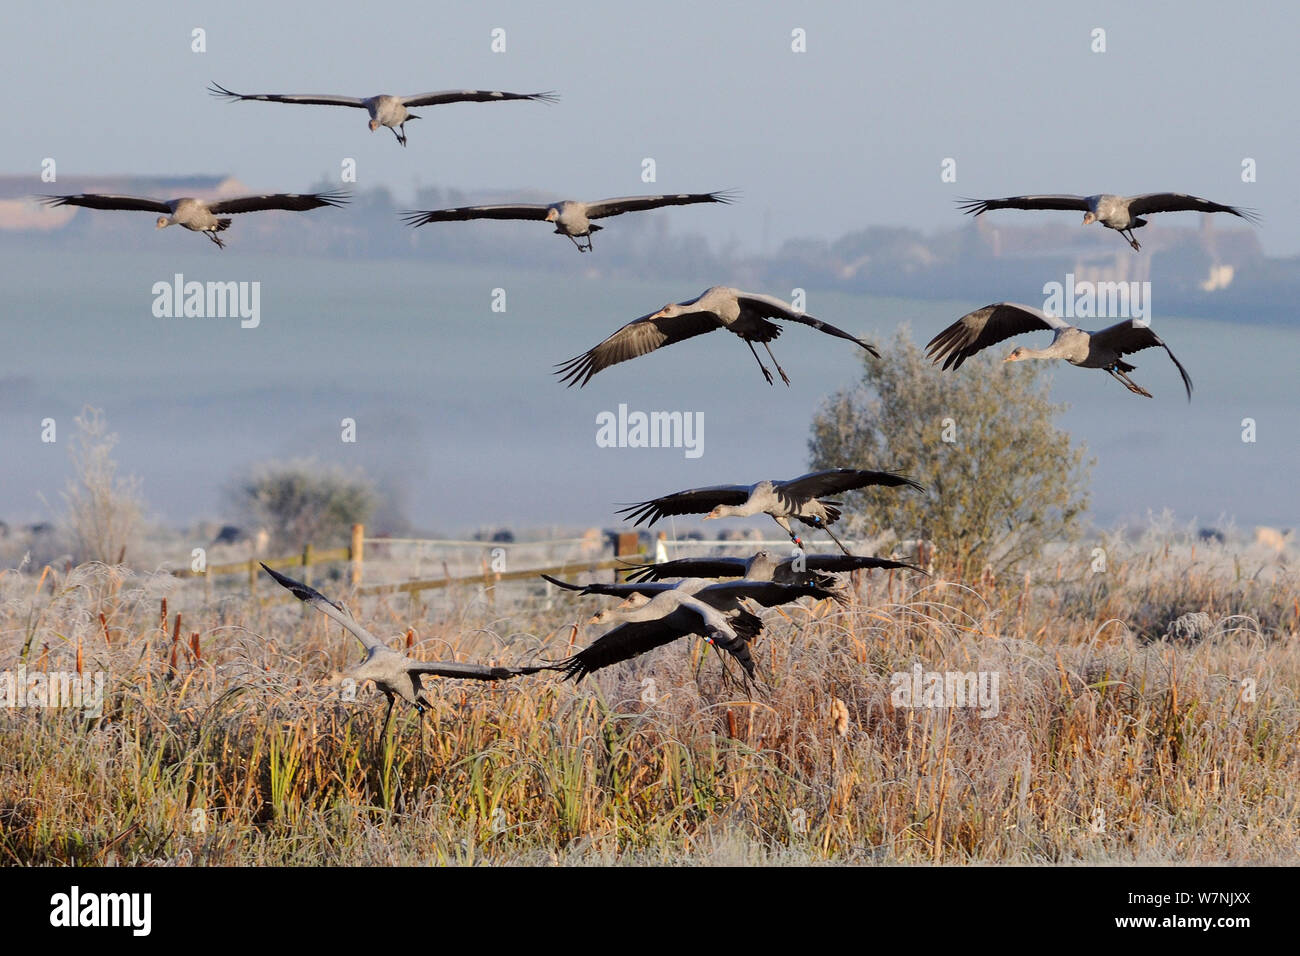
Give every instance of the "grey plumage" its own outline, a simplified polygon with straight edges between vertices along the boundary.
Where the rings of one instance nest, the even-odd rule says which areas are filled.
[[[710,203],[730,204],[736,197],[736,192],[724,190],[700,194],[667,194],[606,199],[590,202],[562,200],[546,204],[500,204],[405,212],[400,215],[406,224],[417,227],[431,223],[483,219],[544,221],[555,224],[554,234],[568,237],[580,252],[592,251],[591,234],[603,228],[590,220],[675,205]],[[579,242],[579,238],[587,238],[586,246]]]
[[[837,587],[838,581],[834,575],[853,571],[877,569],[904,569],[926,574],[924,570],[908,563],[884,558],[838,554],[800,554],[778,559],[763,548],[749,558],[721,556],[685,558],[650,564],[629,565],[627,580],[632,583],[661,581],[667,578],[740,578],[790,584],[811,584],[827,588]]]
[[[978,216],[988,211],[1009,208],[1027,210],[1071,210],[1084,212],[1083,225],[1096,221],[1125,237],[1135,251],[1141,249],[1131,230],[1147,225],[1142,216],[1161,212],[1192,211],[1207,213],[1224,212],[1244,219],[1253,224],[1259,224],[1260,218],[1254,210],[1221,204],[1186,194],[1167,192],[1146,194],[1127,197],[1110,194],[1100,194],[1087,197],[1067,194],[1033,195],[980,200],[962,198],[957,202],[963,212]]]
[[[296,194],[264,194],[211,201],[188,197],[165,200],[106,194],[55,195],[38,197],[45,204],[52,207],[68,205],[105,210],[147,211],[161,213],[156,222],[156,228],[177,225],[204,234],[221,249],[225,243],[215,234],[227,229],[232,221],[225,216],[251,212],[272,210],[305,211],[323,207],[338,207],[347,203],[351,196],[345,191],[329,191],[320,193]]]
[[[207,90],[212,94],[232,102],[243,101],[256,101],[303,105],[328,105],[365,109],[370,116],[369,128],[372,132],[383,126],[391,129],[400,145],[406,146],[405,122],[421,118],[407,108],[463,102],[495,102],[511,100],[526,100],[550,103],[558,102],[558,95],[553,92],[525,94],[483,90],[451,90],[403,96],[381,94],[365,98],[320,94],[238,94],[213,82]]]
[[[771,516],[797,546],[803,544],[790,525],[790,518],[825,531],[846,555],[850,553],[829,528],[841,515],[839,502],[829,499],[833,495],[872,486],[907,487],[920,491],[925,489],[913,479],[890,472],[842,468],[810,473],[784,481],[761,481],[751,485],[722,485],[686,490],[624,507],[617,512],[638,526],[644,522],[651,526],[662,517],[689,514],[703,514],[706,520],[732,516],[743,517],[764,514]]]
[[[388,704],[384,725],[385,729],[398,698],[416,707],[421,714],[429,703],[422,681],[424,675],[485,681],[496,681],[539,672],[540,667],[512,667],[488,666],[455,662],[417,661],[391,649],[358,623],[344,606],[329,599],[312,587],[283,575],[262,563],[263,569],[277,582],[301,601],[315,608],[338,623],[357,638],[366,652],[365,660],[347,675],[360,682],[370,680],[387,696]]]
[[[586,352],[557,366],[557,375],[568,385],[585,386],[595,374],[615,364],[645,355],[660,348],[718,329],[725,329],[739,336],[749,346],[769,385],[774,379],[753,348],[756,341],[765,347],[783,381],[789,386],[790,380],[775,359],[769,343],[781,334],[783,328],[772,320],[795,322],[855,343],[874,357],[879,357],[877,350],[866,342],[836,327],[807,315],[776,297],[715,285],[693,299],[680,303],[670,303],[659,310],[628,323]]]
[[[687,635],[697,634],[738,662],[748,679],[754,676],[754,661],[747,645],[761,633],[762,621],[742,604],[748,599],[768,607],[791,602],[803,596],[841,600],[838,594],[812,585],[788,585],[765,581],[740,581],[712,584],[705,580],[690,580],[676,584],[650,583],[574,585],[543,574],[545,579],[565,589],[625,598],[624,605],[600,611],[590,623],[620,622],[581,652],[546,667],[563,672],[566,679],[578,680],[592,672],[632,658]]]
[[[1190,401],[1193,386],[1189,374],[1164,341],[1146,324],[1133,320],[1126,320],[1096,332],[1082,330],[1057,317],[1030,306],[1001,301],[966,314],[927,343],[927,356],[946,370],[960,368],[964,361],[980,351],[1014,336],[1036,330],[1050,330],[1055,334],[1048,348],[1038,350],[1017,346],[1003,361],[1060,358],[1077,367],[1103,369],[1135,393],[1148,397],[1152,395],[1127,377],[1136,367],[1122,360],[1122,356],[1153,347],[1162,347],[1178,369]]]

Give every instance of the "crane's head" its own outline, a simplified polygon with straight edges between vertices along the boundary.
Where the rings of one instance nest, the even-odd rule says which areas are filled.
[[[717,505],[704,516],[704,520],[720,519],[729,516],[732,512],[730,506],[724,505]]]
[[[603,609],[589,619],[588,624],[602,624],[618,619],[620,611],[634,610],[642,607],[651,601],[649,597],[640,593],[634,593],[615,607]]]
[[[560,211],[557,206],[552,206],[548,208],[545,218],[545,222],[555,222],[559,219]]]
[[[156,229],[162,229],[173,223],[167,216],[159,216],[156,221]]]
[[[377,119],[370,119],[368,125],[369,129],[372,133],[377,130],[381,124]]]
[[[1004,359],[1003,362],[1011,362],[1023,360],[1028,357],[1024,348],[1020,346],[1016,346]]]
[[[664,317],[674,317],[683,314],[685,310],[681,304],[675,303],[668,303],[649,318],[654,319]]]
[[[1087,225],[1097,221],[1098,217],[1093,211],[1089,210],[1084,214],[1082,222],[1083,225]]]

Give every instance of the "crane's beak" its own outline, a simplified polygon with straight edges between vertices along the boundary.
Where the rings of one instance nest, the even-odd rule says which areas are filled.
[[[1089,224],[1095,221],[1097,217],[1090,211],[1085,213],[1082,222],[1083,226]]]

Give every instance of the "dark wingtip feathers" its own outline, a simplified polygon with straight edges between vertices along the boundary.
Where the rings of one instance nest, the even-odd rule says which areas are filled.
[[[595,368],[595,360],[591,353],[587,352],[561,363],[557,364],[555,374],[560,377],[560,381],[570,388],[575,384],[583,388],[599,370]]]

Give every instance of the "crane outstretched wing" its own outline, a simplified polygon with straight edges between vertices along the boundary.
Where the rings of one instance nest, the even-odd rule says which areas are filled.
[[[461,102],[490,102],[514,100],[527,100],[548,103],[558,102],[559,96],[554,91],[526,94],[497,91],[475,90],[449,90],[399,97],[405,107],[416,107],[430,105],[440,105]]]
[[[880,358],[878,350],[867,342],[830,324],[799,311],[776,297],[755,293],[737,292],[737,298],[742,304],[747,305],[761,316],[803,324],[827,334],[854,342],[867,351],[874,357]]]
[[[1184,383],[1189,402],[1193,387],[1189,374],[1167,345],[1151,328],[1148,324],[1140,323],[1136,320],[1127,320],[1092,334],[1092,342],[1100,347],[1112,349],[1121,355],[1133,353],[1154,347],[1162,347],[1176,366]]]
[[[937,364],[943,362],[943,369],[958,368],[969,358],[986,348],[1011,337],[1038,330],[1055,330],[1069,327],[1067,322],[1033,307],[1006,302],[992,304],[968,313],[931,339],[927,346],[927,356]]]
[[[663,517],[692,514],[706,514],[719,504],[742,505],[749,498],[753,485],[719,485],[687,490],[667,495],[647,501],[628,505],[615,512],[630,520],[634,519],[634,526],[638,526],[644,522],[651,526]]]
[[[733,191],[725,190],[702,194],[671,194],[611,198],[585,203],[585,210],[588,219],[604,218],[631,212],[648,210],[666,206],[702,203],[719,203],[728,204],[734,201],[737,194]]]
[[[964,198],[957,200],[958,207],[965,213],[977,216],[991,210],[1007,208],[1030,210],[1065,210],[1088,211],[1088,197],[1064,194],[1046,194],[1010,197],[998,199],[974,199]]]
[[[315,608],[334,620],[355,636],[367,650],[384,646],[382,642],[358,623],[344,606],[332,601],[310,586],[295,580],[272,569],[263,562],[259,562],[265,571],[277,582],[301,601]]]
[[[480,219],[515,220],[532,220],[545,221],[550,206],[535,204],[497,204],[490,205],[459,207],[435,210],[415,210],[401,213],[401,218],[406,224],[415,227],[434,222],[465,221]]]
[[[1180,193],[1153,193],[1132,197],[1127,204],[1131,215],[1136,216],[1162,212],[1191,211],[1206,213],[1224,212],[1244,219],[1253,224],[1258,225],[1261,217],[1255,210],[1242,207],[1235,207]]]
[[[52,207],[68,205],[105,210],[124,210],[172,213],[172,206],[170,202],[138,197],[101,194],[77,194],[75,195],[53,195],[37,197],[45,204]]]
[[[366,104],[364,98],[321,94],[239,94],[222,87],[214,82],[207,89],[211,94],[232,101],[259,101],[306,105],[329,105],[359,108],[365,108]]]
[[[305,211],[323,207],[340,207],[350,201],[350,195],[344,190],[317,193],[299,194],[288,193],[256,195],[217,201],[208,204],[208,209],[215,214],[236,214],[269,210]]]
[[[570,387],[575,384],[583,387],[598,372],[612,365],[642,356],[660,348],[719,328],[718,318],[711,312],[704,311],[668,316],[648,314],[626,324],[588,351],[556,366],[560,380]]]
[[[817,498],[873,486],[897,487],[906,486],[921,491],[925,490],[919,483],[909,477],[886,471],[840,468],[809,473],[793,479],[773,483],[776,493],[795,499]]]

